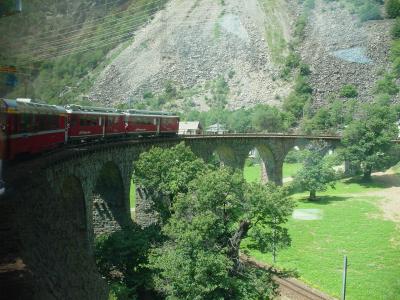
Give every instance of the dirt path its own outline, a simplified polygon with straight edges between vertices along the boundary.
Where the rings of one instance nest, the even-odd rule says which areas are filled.
[[[391,170],[384,172],[378,172],[373,174],[373,179],[375,182],[382,183],[391,187],[378,191],[367,192],[367,196],[376,196],[381,197],[386,199],[378,203],[379,207],[383,212],[384,219],[400,223],[400,176],[395,173]]]

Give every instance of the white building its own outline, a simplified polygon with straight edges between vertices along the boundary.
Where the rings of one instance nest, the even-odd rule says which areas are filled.
[[[228,131],[225,126],[225,125],[218,123],[217,123],[208,127],[206,131],[207,134],[223,134],[228,133]]]
[[[199,121],[192,121],[190,122],[180,122],[179,125],[179,130],[178,134],[181,135],[199,135],[203,134],[203,130],[202,126]]]

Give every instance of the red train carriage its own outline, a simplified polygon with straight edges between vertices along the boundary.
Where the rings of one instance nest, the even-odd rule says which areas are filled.
[[[64,108],[52,105],[47,105],[29,102],[29,100],[0,100],[0,115],[1,129],[3,138],[0,142],[2,151],[2,159],[11,160],[20,155],[25,154],[33,154],[43,152],[60,146],[67,142],[66,121],[66,111]]]
[[[121,111],[114,109],[87,107],[76,105],[70,105],[66,107],[68,114],[68,136],[71,141],[93,139],[102,139],[108,137],[117,137],[125,134],[125,116]]]
[[[160,125],[160,134],[163,135],[167,136],[171,135],[175,135],[178,133],[179,127],[179,118],[180,117],[171,115],[172,116],[163,116],[159,118],[161,118]]]
[[[179,117],[167,112],[157,112],[138,110],[126,110],[127,119],[126,117],[127,129],[126,127],[127,134],[132,135],[134,134],[139,135],[175,135],[178,133],[179,125]]]

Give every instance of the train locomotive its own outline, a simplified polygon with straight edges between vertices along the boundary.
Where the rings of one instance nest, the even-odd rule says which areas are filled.
[[[167,136],[176,136],[179,128],[179,117],[170,113],[135,110],[123,110],[107,108],[88,107],[77,105],[68,105],[64,107],[59,106],[34,103],[27,99],[20,99],[10,100],[0,98],[0,195],[5,192],[4,183],[1,174],[3,161],[11,161],[23,156],[41,153],[70,144],[77,144],[89,141],[101,141],[113,139]]]

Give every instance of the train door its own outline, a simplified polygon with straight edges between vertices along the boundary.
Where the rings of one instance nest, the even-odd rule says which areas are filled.
[[[5,185],[3,179],[3,161],[5,160],[7,153],[6,154],[7,148],[7,121],[8,117],[6,113],[6,106],[4,102],[2,101],[0,105],[0,195],[3,195],[5,192]]]
[[[156,135],[158,136],[160,134],[161,118],[157,117],[153,120],[155,121],[155,126],[156,124],[157,130]]]
[[[105,136],[106,124],[106,116],[100,116],[99,119],[99,126],[103,127],[102,128],[102,138],[106,137]]]
[[[70,125],[70,117],[69,115],[65,115],[64,118],[64,126],[65,132],[64,141],[66,145],[68,142],[68,133]]]
[[[6,106],[4,102],[2,101],[0,105],[0,161],[1,161],[6,158],[6,151],[7,139],[6,141],[7,135],[7,119]],[[0,171],[1,173],[1,168]]]

